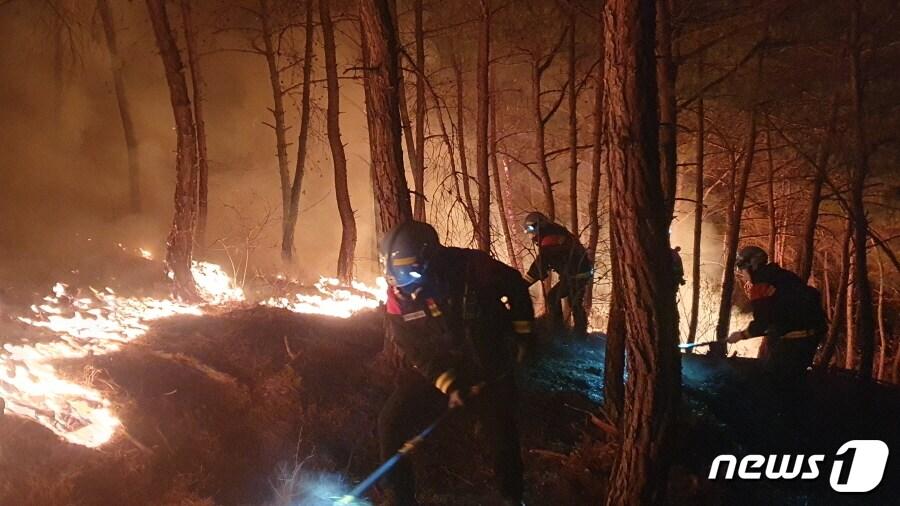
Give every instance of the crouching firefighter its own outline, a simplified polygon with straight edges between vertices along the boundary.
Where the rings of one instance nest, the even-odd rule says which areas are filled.
[[[396,386],[379,415],[378,426],[381,453],[386,458],[398,451],[403,443],[444,409],[465,406],[479,417],[493,446],[495,471],[506,504],[521,504],[523,491],[522,463],[516,419],[516,390],[513,372],[517,351],[524,349],[529,341],[534,314],[528,290],[518,271],[480,251],[441,246],[435,229],[423,222],[407,221],[388,232],[380,245],[389,285],[387,307],[388,333],[403,358]],[[412,463],[404,459],[386,479],[398,506],[416,505]]]
[[[537,211],[527,214],[523,227],[539,251],[524,277],[529,285],[547,278],[552,269],[558,274],[559,280],[546,294],[551,329],[555,332],[565,331],[565,324],[563,320],[562,299],[567,298],[573,314],[574,326],[573,331],[574,337],[585,337],[587,333],[587,316],[584,304],[585,293],[589,286],[593,275],[593,265],[588,253],[577,237],[562,226],[553,222],[545,215]]]
[[[776,388],[795,387],[813,360],[818,345],[827,327],[827,319],[821,304],[821,298],[817,289],[806,284],[795,274],[773,263],[769,263],[767,253],[757,246],[746,246],[739,251],[735,267],[750,278],[749,295],[753,313],[753,319],[746,329],[731,333],[727,339],[728,344],[752,337],[765,336],[759,355],[765,362],[764,371]]]

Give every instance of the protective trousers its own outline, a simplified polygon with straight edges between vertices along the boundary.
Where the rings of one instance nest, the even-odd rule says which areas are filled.
[[[473,411],[484,426],[486,435],[493,449],[495,475],[499,482],[501,495],[513,501],[521,501],[523,490],[523,466],[521,458],[519,435],[515,417],[516,405],[516,386],[511,374],[497,381],[486,385],[480,394],[467,400],[464,409]],[[414,371],[406,370],[399,374],[394,391],[384,405],[378,419],[378,431],[381,455],[383,459],[389,458],[409,439],[439,415],[446,406],[447,398],[423,377]],[[385,479],[387,487],[392,489],[397,506],[407,506],[416,505],[414,475],[412,465],[408,458],[404,458]]]

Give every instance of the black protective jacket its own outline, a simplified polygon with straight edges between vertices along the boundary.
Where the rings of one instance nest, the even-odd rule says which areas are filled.
[[[518,271],[477,250],[445,247],[437,251],[420,283],[413,289],[389,288],[387,307],[389,331],[406,363],[422,374],[444,393],[501,377],[511,372],[514,362],[514,337],[530,335],[534,315],[532,303],[527,287]]]
[[[746,330],[752,336],[764,336],[779,337],[789,332],[802,330],[821,331],[827,324],[817,290],[808,286],[795,274],[772,262],[752,272],[751,277],[750,299],[754,318]]]
[[[592,263],[586,250],[575,236],[564,227],[555,223],[550,223],[541,226],[534,238],[539,253],[525,275],[525,280],[530,284],[546,278],[552,269],[562,278],[580,278],[589,279],[592,272]]]

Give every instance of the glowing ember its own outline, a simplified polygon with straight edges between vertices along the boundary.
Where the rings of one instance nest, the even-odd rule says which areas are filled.
[[[292,297],[274,297],[264,301],[263,305],[282,308],[298,313],[317,314],[341,318],[348,318],[358,311],[377,308],[386,298],[387,284],[383,277],[376,280],[376,288],[355,281],[351,283],[352,290],[342,285],[337,279],[323,277],[314,285],[319,294],[296,294]]]
[[[192,271],[204,304],[189,304],[173,299],[157,299],[146,297],[121,297],[108,288],[83,295],[58,282],[53,288],[53,295],[45,297],[42,304],[32,306],[32,315],[18,318],[21,322],[52,332],[56,340],[18,345],[5,344],[0,352],[0,394],[9,412],[38,422],[69,442],[90,447],[97,447],[110,440],[122,422],[114,415],[112,404],[100,391],[64,377],[54,365],[58,360],[77,359],[114,352],[147,332],[151,321],[178,315],[199,315],[213,307],[246,301],[244,293],[218,265],[195,261]],[[265,301],[265,305],[283,307],[296,312],[348,317],[358,310],[377,307],[387,290],[383,278],[375,288],[355,281],[350,290],[333,279],[323,278],[315,285],[320,293],[316,295],[299,295],[295,298]],[[145,250],[136,250],[142,256],[149,259],[153,256]]]

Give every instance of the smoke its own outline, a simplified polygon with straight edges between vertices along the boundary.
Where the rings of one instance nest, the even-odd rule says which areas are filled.
[[[139,142],[143,211],[137,215],[129,214],[126,150],[105,46],[91,6],[79,6],[71,21],[77,40],[52,37],[52,15],[42,2],[15,2],[0,9],[0,27],[9,43],[0,47],[0,134],[6,140],[0,158],[0,252],[5,258],[0,273],[5,285],[45,283],[121,243],[162,254],[173,210],[174,156],[175,137],[167,87],[143,3],[111,2],[125,71],[125,83]],[[210,159],[210,196],[207,259],[224,265],[249,253],[249,272],[283,272],[307,281],[335,273],[341,232],[333,189],[332,169],[320,104],[324,104],[323,84],[316,84],[311,143],[297,229],[295,265],[283,266],[280,257],[281,207],[274,134],[264,122],[271,123],[271,92],[262,56],[220,50],[247,46],[238,34],[217,34],[212,45],[213,13],[197,13],[205,45],[203,63],[207,85],[206,118]],[[342,79],[342,131],[347,150],[350,191],[358,222],[357,269],[364,279],[375,275],[372,229],[373,204],[370,189],[367,137],[361,87],[356,80]],[[297,110],[290,100],[288,115],[291,168],[296,160]],[[357,51],[348,41],[339,41],[339,64],[346,67],[354,63]],[[61,80],[55,79],[54,55],[61,43],[65,55]],[[175,8],[170,13],[173,28],[180,31],[180,19]],[[322,77],[321,62],[317,60],[313,78]]]

